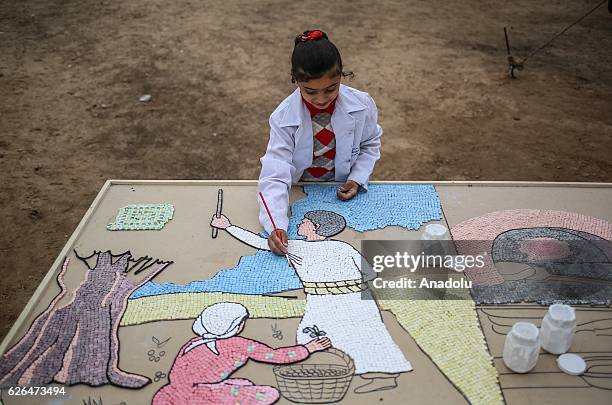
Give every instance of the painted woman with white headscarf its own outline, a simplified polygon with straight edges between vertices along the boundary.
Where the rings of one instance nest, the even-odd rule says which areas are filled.
[[[251,359],[261,362],[276,364],[287,364],[304,360],[313,352],[323,350],[331,346],[329,338],[316,339],[302,345],[274,349],[262,343],[239,336],[249,315],[248,311],[242,304],[227,302],[212,305],[204,309],[193,325],[193,330],[198,336],[188,341],[180,350],[169,373],[169,383],[157,392],[152,401],[153,405],[170,404],[269,404],[274,403],[279,397],[278,389],[270,386],[259,386],[246,379],[229,378],[231,374],[244,365]]]

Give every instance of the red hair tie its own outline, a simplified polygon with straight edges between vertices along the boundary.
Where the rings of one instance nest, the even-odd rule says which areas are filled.
[[[309,32],[307,33],[309,34],[303,34],[299,37],[301,42],[304,42],[314,40],[318,40],[324,38],[325,34],[322,31],[318,30],[314,30]]]

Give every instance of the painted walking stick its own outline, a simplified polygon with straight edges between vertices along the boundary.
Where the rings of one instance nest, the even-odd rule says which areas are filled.
[[[215,213],[216,218],[219,218],[221,214],[222,210],[223,200],[223,190],[219,188],[217,198],[216,215]],[[218,228],[213,227],[212,232],[212,238],[216,238],[218,233]]]

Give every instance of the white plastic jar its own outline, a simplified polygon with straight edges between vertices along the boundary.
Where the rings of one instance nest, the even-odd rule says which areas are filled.
[[[553,354],[562,354],[568,351],[572,342],[576,327],[576,318],[574,308],[563,304],[552,304],[549,308],[542,322],[541,331],[541,345],[544,350]]]
[[[439,224],[430,224],[425,227],[425,231],[420,239],[425,240],[450,240],[450,236],[448,230],[445,225]]]
[[[516,322],[513,326],[510,332],[507,334],[504,346],[503,355],[504,362],[508,368],[517,373],[527,373],[535,367],[538,357],[540,348],[539,331],[535,325],[527,322]]]
[[[456,253],[452,247],[452,243],[449,231],[448,231],[447,227],[441,224],[430,224],[425,227],[423,234],[421,236],[423,254],[430,255],[450,256],[454,258]],[[446,258],[442,260],[446,263],[449,263]]]

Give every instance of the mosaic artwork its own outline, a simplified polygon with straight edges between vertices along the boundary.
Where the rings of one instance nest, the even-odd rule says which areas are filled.
[[[557,302],[569,304],[584,304],[607,305],[612,303],[612,268],[612,261],[606,252],[612,244],[598,237],[582,232],[578,234],[572,231],[559,228],[532,228],[509,231],[499,235],[493,243],[492,256],[495,263],[505,262],[524,263],[528,265],[518,272],[502,272],[506,282],[492,286],[475,286],[472,291],[475,300],[479,303],[496,303],[535,302],[547,305]]]
[[[111,384],[126,388],[139,388],[151,382],[147,377],[123,371],[119,367],[119,343],[117,330],[126,307],[128,297],[138,286],[154,277],[172,263],[145,257],[134,259],[129,251],[115,256],[110,251],[94,252],[90,257],[78,257],[87,269],[84,279],[75,291],[67,291],[64,279],[70,262],[67,258],[57,279],[61,291],[52,301],[45,311],[38,316],[24,336],[0,358],[0,387],[17,386],[40,386],[54,382],[70,385],[85,384],[96,386]],[[72,296],[68,303],[60,304],[64,296]]]
[[[565,212],[554,211],[516,210],[492,213],[463,222],[452,229],[459,253],[464,254],[487,252],[485,268],[466,271],[466,275],[476,282],[472,290],[473,299],[480,304],[492,304],[526,302],[535,302],[546,305],[554,303],[610,305],[612,299],[612,243],[604,238],[612,236],[612,224],[587,216]],[[509,228],[492,237],[490,241],[466,241],[472,227],[487,229],[492,220],[496,229]],[[517,268],[504,269],[503,263],[509,262],[525,264]],[[552,226],[527,227],[526,219],[533,223],[547,223]],[[568,229],[560,225],[571,225],[579,229]],[[501,278],[501,282],[490,283]]]
[[[273,364],[288,364],[301,361],[309,357],[311,353],[330,348],[329,338],[315,338],[306,343],[293,346],[274,349],[260,342],[239,336],[249,316],[248,309],[239,303],[223,302],[206,307],[193,323],[193,330],[198,336],[188,341],[180,350],[169,373],[169,383],[158,391],[153,398],[152,404],[195,403],[233,404],[239,403],[243,405],[256,404],[272,404],[279,399],[279,392],[275,387],[257,385],[246,378],[230,378],[234,372],[243,366],[250,360]]]
[[[234,267],[220,270],[211,279],[195,281],[184,285],[172,283],[158,283],[152,282],[145,284],[134,292],[130,297],[130,300],[150,296],[180,293],[216,292],[247,294],[268,294],[301,288],[301,284],[294,271],[288,267],[286,259],[275,255],[268,251],[258,251],[253,255],[240,257],[238,264]]]
[[[162,320],[193,319],[197,317],[203,308],[219,302],[233,302],[240,303],[249,309],[251,318],[274,318],[279,319],[303,316],[306,301],[276,296],[269,296],[226,293],[177,293],[175,294],[158,295],[129,300],[129,304],[121,322],[121,326],[137,325]]]
[[[464,300],[452,301],[402,300],[379,300],[380,310],[388,310],[395,316],[402,327],[412,336],[423,351],[428,354],[444,374],[472,404],[488,404],[503,403],[496,373],[477,319],[473,301]],[[129,301],[128,309],[122,320],[122,325],[131,325],[160,320],[185,319],[195,319],[199,314],[201,309],[218,302],[239,302],[249,309],[251,318],[262,318],[279,319],[304,316],[306,301],[279,297],[218,293],[182,293],[147,297]],[[471,350],[465,350],[464,342],[469,346]],[[325,329],[317,327],[320,331]]]
[[[309,332],[303,332],[315,324],[332,339],[335,347],[348,354],[354,361],[357,374],[372,372],[395,374],[412,370],[412,366],[389,335],[382,321],[378,307],[373,299],[362,298],[366,287],[362,284],[361,261],[361,254],[347,242],[331,239],[346,227],[346,220],[340,215],[330,211],[316,210],[305,213],[296,233],[305,239],[293,239],[289,241],[290,258],[297,274],[306,288],[306,308],[297,332],[297,343],[304,343],[311,339]],[[211,225],[224,230],[237,239],[259,250],[269,250],[267,239],[232,224],[226,216],[222,215],[218,218],[213,216]],[[376,342],[379,349],[377,353],[372,353],[371,342]],[[326,282],[328,286],[316,286]]]
[[[493,212],[464,221],[452,228],[451,233],[459,254],[470,254],[467,252],[491,252],[494,242],[498,236],[505,232],[518,229],[543,228],[559,228],[575,232],[582,232],[607,241],[612,241],[612,223],[593,217],[569,212],[546,210],[520,209]],[[492,285],[504,283],[505,279],[496,268],[491,254],[484,258],[485,266],[481,268],[474,267],[465,271],[466,276],[477,285]]]
[[[194,319],[202,308],[212,303],[232,301],[244,304],[254,316],[276,319],[298,316],[303,318],[297,329],[298,344],[311,339],[314,330],[327,336],[339,335],[340,339],[333,338],[334,346],[342,349],[342,336],[346,336],[348,342],[343,348],[355,358],[355,372],[365,381],[356,388],[356,393],[390,389],[398,385],[394,377],[400,372],[409,370],[412,366],[387,333],[375,300],[362,300],[360,296],[355,302],[346,302],[348,297],[362,295],[367,286],[362,283],[360,270],[361,255],[348,244],[320,235],[326,242],[340,245],[310,253],[306,226],[302,229],[307,212],[298,220],[296,216],[301,211],[294,206],[292,208],[291,253],[297,272],[288,267],[284,258],[269,254],[265,237],[231,225],[228,218],[217,209],[212,220],[237,238],[259,250],[254,255],[241,257],[238,266],[228,271],[223,269],[210,279],[203,281],[209,288],[190,288],[185,292],[184,286],[149,283],[130,297],[130,306],[123,321],[127,325],[163,319]],[[398,320],[455,386],[473,403],[502,403],[501,395],[494,368],[478,324],[472,301],[459,301],[453,307],[453,311],[464,313],[459,322],[454,322],[449,326],[449,308],[420,301],[397,300],[381,302],[381,306],[394,314]],[[284,288],[289,289],[303,288],[309,298],[306,302],[300,300],[247,294],[255,292],[263,294],[285,274],[298,281]],[[320,230],[331,235],[342,230],[351,221],[332,211],[314,210],[322,212],[325,219],[340,217],[339,223]],[[382,359],[399,358],[397,363],[376,360],[371,349],[371,340],[384,342]],[[353,326],[359,328],[352,336],[363,336],[361,325],[372,325],[373,333],[361,342],[349,336]],[[217,289],[235,292],[239,284],[232,272],[243,269],[240,278],[247,287],[237,290],[242,294],[211,292]],[[458,341],[470,341],[471,350],[466,352],[461,345],[443,343],[450,333]],[[324,196],[335,190],[326,186],[306,186],[306,191],[320,200],[322,193],[312,193],[316,189],[325,188]],[[380,200],[392,204],[398,203],[391,192]],[[374,370],[382,370],[385,378],[368,378]],[[438,207],[429,218],[440,218],[439,202],[432,207]],[[373,230],[383,227],[383,222],[369,221]],[[366,223],[356,217],[365,215],[355,210],[351,215],[358,219],[354,223]],[[293,247],[304,242],[304,253]],[[461,372],[466,367],[475,372],[469,374]],[[340,205],[335,201],[328,202],[335,209]],[[334,274],[335,279],[326,279],[324,274]],[[326,270],[325,262],[334,267],[332,271]],[[349,310],[359,304],[359,311]],[[361,313],[364,303],[368,310]],[[413,206],[413,212],[418,211],[418,206]],[[336,253],[326,258],[328,252]],[[406,196],[400,192],[395,196]],[[198,281],[188,285],[194,287]],[[383,352],[391,349],[393,353]]]
[[[499,365],[499,338],[491,348],[487,332],[504,337],[512,317],[476,304],[527,302],[547,303],[560,300],[571,303],[610,304],[612,225],[596,218],[566,212],[542,210],[512,210],[486,214],[463,222],[451,230],[460,254],[468,254],[471,239],[490,254],[483,270],[466,270],[466,276],[475,282],[471,295],[457,300],[378,299],[369,288],[370,268],[362,262],[361,253],[340,237],[346,227],[362,232],[393,226],[416,230],[428,221],[444,219],[434,186],[372,185],[362,201],[338,202],[333,185],[305,185],[306,196],[291,206],[289,251],[293,269],[284,258],[269,253],[266,236],[231,223],[232,212],[223,213],[223,198],[232,198],[232,192],[214,189],[218,202],[208,214],[212,227],[205,223],[206,249],[214,251],[230,236],[253,248],[252,254],[231,258],[234,267],[214,269],[187,268],[196,280],[204,272],[212,277],[182,285],[149,281],[172,263],[147,258],[132,259],[130,252],[115,256],[109,251],[78,258],[86,267],[83,282],[71,292],[65,288],[66,261],[57,279],[61,291],[29,327],[28,331],[4,354],[0,362],[0,386],[60,384],[135,388],[154,404],[206,402],[253,404],[273,403],[282,398],[294,402],[336,402],[347,398],[379,398],[387,390],[396,395],[422,374],[421,364],[431,365],[437,375],[454,394],[473,404],[503,404],[502,388],[513,389],[511,379]],[[591,369],[583,376],[584,383],[596,389],[608,389],[609,350],[604,349],[611,322],[606,313],[578,324],[579,334],[594,334],[601,347],[582,349]],[[149,359],[150,374],[119,361],[119,326],[123,338],[143,329],[159,335],[154,328],[165,328],[164,339],[173,338],[163,352],[144,350]],[[310,365],[318,348],[334,355],[337,361]],[[266,364],[271,380],[262,380],[245,365]],[[175,325],[183,325],[183,334],[171,334]],[[542,282],[555,283],[564,288],[542,287]],[[258,327],[244,333],[244,326],[255,323]],[[275,322],[284,323],[282,332],[275,328]],[[191,324],[194,335],[187,335]]]
[[[136,230],[160,230],[165,226],[168,221],[172,219],[174,212],[174,206],[171,204],[134,204],[120,208],[115,220],[107,225],[107,229],[113,231]]]
[[[428,354],[438,367],[459,390],[471,404],[503,404],[504,402],[498,382],[498,376],[477,318],[474,302],[470,300],[398,300],[380,300],[381,308],[392,312],[407,332],[412,336],[423,351]]]
[[[384,228],[388,226],[397,226],[407,229],[417,229],[424,223],[442,218],[442,211],[439,197],[433,185],[371,184],[366,193],[359,193],[353,199],[340,203],[336,196],[336,185],[304,185],[304,192],[308,196],[298,201],[291,206],[291,216],[287,232],[290,238],[298,238],[297,227],[306,212],[316,210],[332,211],[344,217],[348,227],[360,232]],[[368,212],[377,215],[363,215]]]
[[[333,211],[345,218],[347,226],[360,232],[384,228],[388,226],[399,226],[409,229],[418,229],[423,223],[433,220],[439,220],[442,215],[440,200],[433,186],[429,185],[405,185],[386,184],[382,185],[371,185],[367,193],[361,193],[352,200],[340,204],[336,196],[336,188],[332,185],[304,185],[304,191],[307,195],[292,205],[288,236],[293,239],[302,239],[297,233],[297,228],[305,213],[316,209]],[[287,265],[286,259],[277,256],[266,250],[259,250],[250,256],[243,256],[235,267],[220,270],[213,278],[193,282],[183,285],[172,283],[161,284],[153,282],[147,283],[133,293],[131,299],[162,294],[196,292],[223,292],[245,294],[269,294],[301,288],[302,285],[294,270]],[[221,213],[223,193],[220,189],[217,196],[217,206],[215,217]],[[368,212],[376,212],[378,215],[367,215]]]

